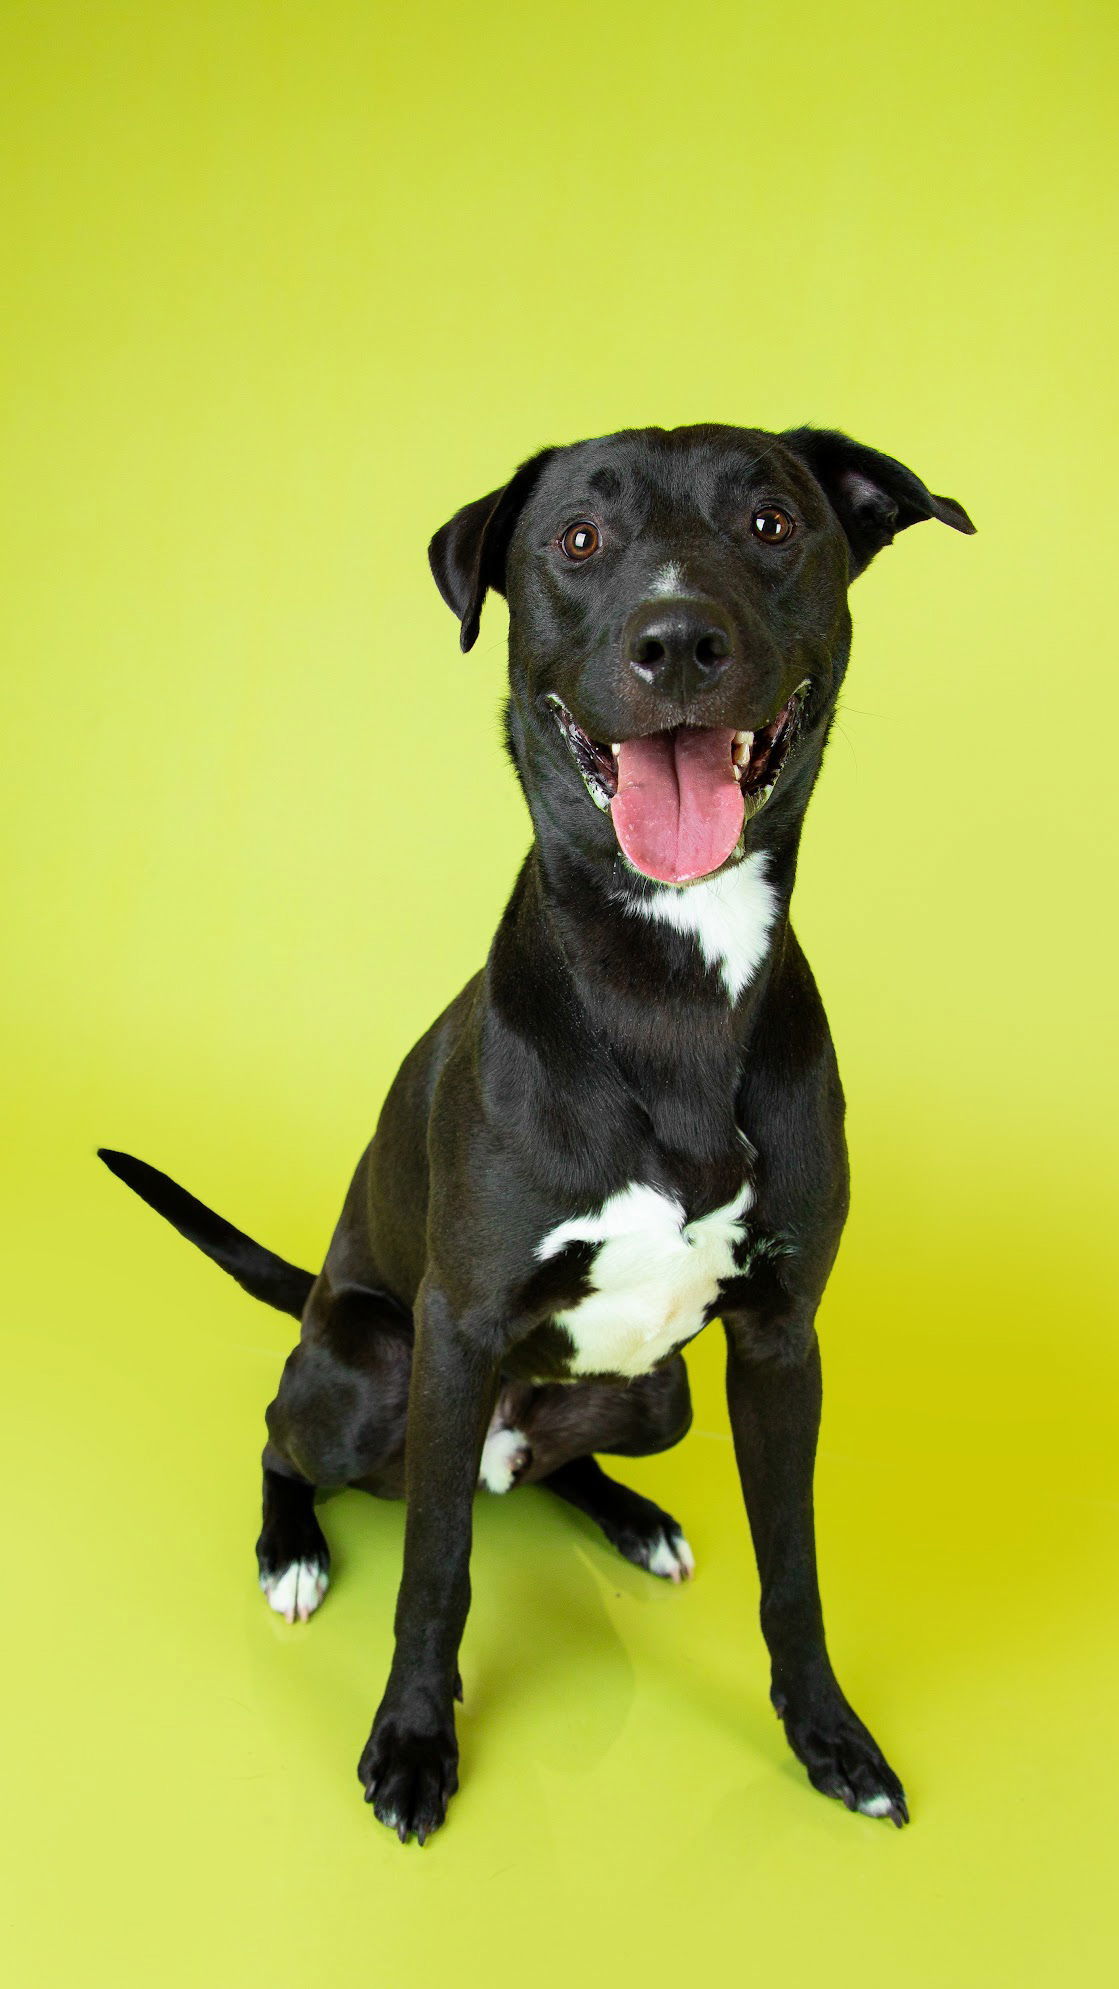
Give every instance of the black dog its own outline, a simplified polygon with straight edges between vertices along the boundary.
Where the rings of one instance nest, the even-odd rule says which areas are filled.
[[[439,588],[473,645],[487,588],[507,594],[510,612],[509,745],[536,834],[484,967],[404,1060],[316,1280],[266,1252],[141,1161],[106,1151],[111,1168],[257,1296],[303,1319],[268,1418],[260,1579],[274,1609],[305,1619],[324,1595],[330,1556],[313,1507],[316,1488],[353,1485],[408,1501],[393,1667],[358,1772],[378,1819],[421,1843],[441,1823],[458,1778],[454,1715],[476,1486],[541,1482],[592,1518],[628,1559],[674,1581],[692,1573],[692,1552],[672,1517],[603,1473],[593,1454],[649,1455],[679,1441],[691,1418],[682,1348],[716,1315],[727,1329],[727,1401],[761,1582],[761,1621],[772,1660],[772,1699],[814,1786],[866,1814],[908,1820],[902,1786],[840,1690],[827,1655],[815,1564],[812,1482],[822,1386],[815,1320],[849,1201],[842,1095],[824,1009],[787,917],[802,827],[850,650],[847,584],[898,531],[929,517],[971,533],[969,517],[895,461],[829,431],[639,430],[543,452],[437,532],[429,555]]]

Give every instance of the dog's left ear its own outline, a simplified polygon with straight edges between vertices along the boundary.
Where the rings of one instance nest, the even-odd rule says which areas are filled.
[[[857,443],[839,432],[804,427],[784,432],[780,440],[806,465],[821,485],[839,519],[849,543],[852,579],[864,570],[878,551],[891,542],[897,532],[932,517],[962,533],[973,534],[976,528],[962,507],[955,500],[931,493],[920,479],[899,461]]]
[[[463,652],[469,651],[478,636],[482,606],[490,586],[504,595],[506,555],[518,517],[542,471],[555,451],[547,448],[521,465],[507,485],[462,508],[451,520],[437,531],[429,544],[429,562],[442,598],[461,621],[460,641]]]

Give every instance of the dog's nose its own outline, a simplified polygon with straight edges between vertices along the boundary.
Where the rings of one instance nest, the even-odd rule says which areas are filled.
[[[648,603],[631,615],[625,629],[625,655],[631,669],[646,683],[684,702],[712,686],[726,669],[733,652],[733,636],[727,620],[713,602],[678,600]]]

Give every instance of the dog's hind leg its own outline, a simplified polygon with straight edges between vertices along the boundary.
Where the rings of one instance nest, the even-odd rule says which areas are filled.
[[[379,1292],[350,1286],[337,1290],[321,1277],[308,1301],[302,1339],[286,1361],[278,1393],[265,1414],[270,1438],[264,1453],[263,1527],[256,1546],[261,1585],[272,1609],[290,1621],[307,1619],[323,1599],[329,1579],[330,1555],[314,1509],[315,1490],[352,1485],[389,1497],[402,1495],[407,1393],[412,1353],[410,1320]]]
[[[691,1420],[690,1394],[684,1361],[679,1355],[663,1367],[626,1385],[589,1382],[539,1390],[526,1418],[525,1438],[531,1449],[532,1463],[524,1474],[525,1482],[539,1482],[588,1516],[626,1559],[656,1575],[678,1583],[691,1577],[695,1567],[694,1554],[678,1522],[655,1502],[608,1476],[592,1452],[632,1456],[653,1455],[676,1444],[686,1432]]]
[[[291,1623],[298,1619],[305,1622],[322,1601],[329,1583],[330,1551],[314,1511],[314,1487],[296,1473],[270,1442],[264,1452],[262,1529],[256,1545],[260,1584],[271,1609]]]
[[[626,1559],[658,1576],[678,1583],[691,1577],[695,1568],[694,1554],[678,1521],[654,1502],[608,1476],[593,1456],[583,1456],[561,1466],[539,1482],[588,1516]]]

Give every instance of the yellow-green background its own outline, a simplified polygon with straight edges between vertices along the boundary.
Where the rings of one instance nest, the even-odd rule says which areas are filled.
[[[1113,9],[1105,4],[492,5],[9,4],[4,9],[5,307],[4,1004],[11,1090],[3,1133],[5,1477],[14,1530],[4,1558],[6,1960],[21,1983],[672,1982],[682,1979],[999,1984],[1103,1981],[1114,1964],[1114,1210],[1115,320]],[[856,659],[805,842],[797,920],[824,989],[849,1091],[855,1210],[822,1318],[828,1395],[818,1488],[824,1583],[837,1668],[909,1785],[915,1825],[901,1836],[812,1795],[773,1721],[712,1337],[693,1357],[698,1425],[682,1450],[624,1474],[680,1511],[700,1558],[694,1587],[672,1593],[616,1559],[582,1522],[535,1493],[480,1506],[465,1672],[464,1787],[441,1838],[405,1853],[362,1808],[353,1769],[386,1668],[402,1512],[347,1496],[328,1512],[337,1586],[308,1630],[288,1630],[265,1611],[252,1568],[261,1415],[292,1333],[196,1257],[96,1165],[98,1141],[146,1155],[273,1247],[314,1265],[398,1057],[481,958],[527,835],[498,739],[503,609],[466,660],[425,568],[430,530],[538,446],[632,423],[836,424],[903,459],[974,512],[980,537],[911,531],[856,588]]]

